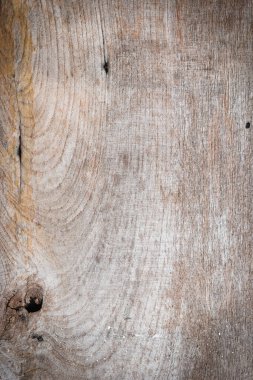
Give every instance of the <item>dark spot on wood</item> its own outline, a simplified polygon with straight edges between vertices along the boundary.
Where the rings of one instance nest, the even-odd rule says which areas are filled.
[[[103,63],[103,68],[106,74],[107,75],[109,71],[109,61],[105,60],[104,65]]]
[[[32,339],[38,339],[36,340],[40,342],[44,341],[43,336],[42,335],[34,334],[32,335]]]
[[[17,154],[19,158],[20,164],[22,160],[22,147],[21,134],[19,137],[19,144],[17,150]]]
[[[247,122],[245,128],[248,129],[250,128],[250,122]]]
[[[37,312],[38,311],[42,308],[43,300],[36,297],[30,297],[29,301],[28,302],[25,306],[25,308],[28,312],[29,313]]]
[[[30,313],[39,312],[37,311],[41,310],[43,303],[43,296],[42,289],[39,287],[34,286],[36,287],[32,288],[31,288],[27,291],[25,299],[25,309]]]

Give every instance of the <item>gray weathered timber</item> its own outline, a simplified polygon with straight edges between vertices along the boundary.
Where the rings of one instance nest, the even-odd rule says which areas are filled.
[[[252,117],[253,95],[253,0],[247,0],[0,0],[0,179],[0,379],[82,380],[253,380],[253,295],[252,256],[253,196],[253,122]]]

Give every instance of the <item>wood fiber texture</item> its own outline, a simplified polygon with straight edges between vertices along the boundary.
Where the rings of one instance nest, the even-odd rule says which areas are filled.
[[[0,379],[87,380],[251,380],[253,376],[253,282],[252,272],[253,178],[253,125],[245,129],[246,123],[252,123],[253,89],[253,1],[247,0],[0,0],[0,180]]]

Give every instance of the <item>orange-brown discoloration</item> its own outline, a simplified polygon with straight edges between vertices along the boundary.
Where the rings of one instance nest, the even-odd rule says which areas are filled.
[[[26,4],[16,0],[12,2],[13,10],[12,36],[13,46],[13,53],[12,55],[14,71],[14,80],[15,84],[13,89],[16,102],[15,116],[16,120],[16,140],[13,149],[13,156],[17,156],[17,146],[21,140],[21,162],[16,159],[16,164],[19,168],[19,176],[16,180],[15,184],[19,189],[19,199],[16,208],[15,222],[16,226],[16,236],[21,253],[27,263],[29,260],[29,255],[32,255],[32,239],[31,232],[34,213],[33,194],[31,181],[32,177],[33,132],[35,124],[34,117],[34,101],[32,71],[32,55],[33,49],[32,40],[29,29],[27,13],[28,11]]]

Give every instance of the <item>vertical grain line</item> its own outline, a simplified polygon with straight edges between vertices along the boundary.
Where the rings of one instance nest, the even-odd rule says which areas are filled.
[[[17,107],[18,121],[18,128],[17,147],[17,153],[19,161],[19,193],[21,196],[22,188],[22,141],[22,130],[21,113],[19,105],[18,96],[18,91],[16,78],[14,77],[15,94]]]
[[[102,14],[100,4],[99,2],[98,10],[99,8],[99,13],[101,26],[102,42],[103,60],[104,60],[103,67],[104,70],[106,74],[107,76],[109,72],[109,62],[108,55],[106,51],[105,36],[102,20]]]

